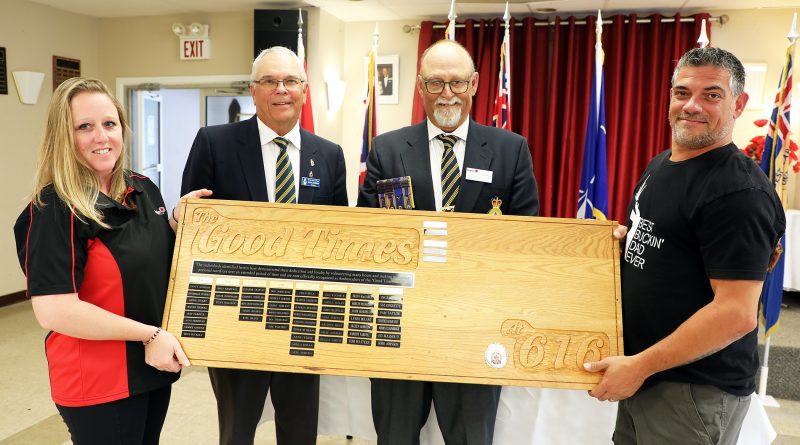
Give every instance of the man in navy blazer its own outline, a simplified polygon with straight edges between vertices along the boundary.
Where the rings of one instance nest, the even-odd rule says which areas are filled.
[[[275,47],[262,51],[253,64],[250,89],[258,114],[246,121],[201,128],[196,136],[183,173],[181,190],[212,189],[216,199],[280,202],[295,202],[303,204],[347,205],[345,160],[341,147],[300,128],[299,119],[306,94],[306,76],[297,56],[288,48]],[[253,444],[255,433],[269,390],[275,410],[276,437],[278,445],[311,445],[316,443],[319,399],[319,375],[216,368],[208,368],[217,403],[221,445]]]
[[[538,193],[527,141],[521,136],[505,130],[479,125],[468,116],[479,81],[473,62],[467,51],[455,42],[445,40],[436,43],[425,51],[421,58],[417,89],[424,102],[427,119],[420,124],[386,133],[375,138],[367,162],[367,173],[359,194],[358,206],[378,207],[376,181],[403,176],[411,176],[416,210],[424,210],[487,213],[498,203],[503,215],[538,215]],[[372,412],[379,445],[419,445],[419,433],[427,420],[432,400],[445,443],[449,445],[490,445],[493,439],[495,419],[501,387],[487,385],[372,379]]]

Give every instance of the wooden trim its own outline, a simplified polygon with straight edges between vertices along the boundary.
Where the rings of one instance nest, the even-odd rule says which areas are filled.
[[[26,300],[26,293],[25,289],[20,291],[1,296],[0,297],[0,307],[3,307],[18,303]]]

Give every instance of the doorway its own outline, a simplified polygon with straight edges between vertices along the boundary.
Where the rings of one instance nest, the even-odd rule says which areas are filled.
[[[247,87],[249,75],[231,76],[164,77],[156,78],[121,78],[117,80],[117,95],[130,118],[133,136],[126,148],[129,152],[131,161],[130,168],[150,178],[160,189],[167,208],[174,208],[180,197],[180,189],[183,170],[194,139],[201,126],[223,123],[222,118],[209,111],[209,104],[217,103],[225,106],[225,118],[229,108],[239,108],[237,113],[240,120],[245,119],[254,111]],[[234,107],[233,100],[238,101]]]

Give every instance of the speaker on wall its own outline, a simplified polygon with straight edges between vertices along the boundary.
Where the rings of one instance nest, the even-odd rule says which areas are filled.
[[[283,46],[297,52],[298,14],[298,10],[254,10],[254,58],[263,50],[273,46]],[[303,39],[304,45],[307,49],[307,12],[302,10],[303,23],[302,27],[303,31]]]

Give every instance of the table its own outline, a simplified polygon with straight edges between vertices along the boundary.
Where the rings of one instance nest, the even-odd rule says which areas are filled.
[[[617,403],[601,402],[588,396],[587,391],[505,386],[502,392],[498,410],[494,440],[495,445],[513,444],[518,445],[606,445],[610,444],[615,422]],[[376,436],[371,417],[369,380],[362,377],[321,376],[319,435],[351,436],[374,440]],[[776,434],[758,397],[754,394],[738,442],[742,445],[767,445],[775,439]],[[432,408],[429,419],[421,434],[421,445],[444,445],[435,418],[435,413]],[[270,400],[266,405],[262,422],[273,418],[272,404]]]
[[[787,221],[785,242],[786,242],[784,270],[784,281],[783,286],[785,290],[800,291],[800,210],[791,209],[786,211],[786,221]]]

